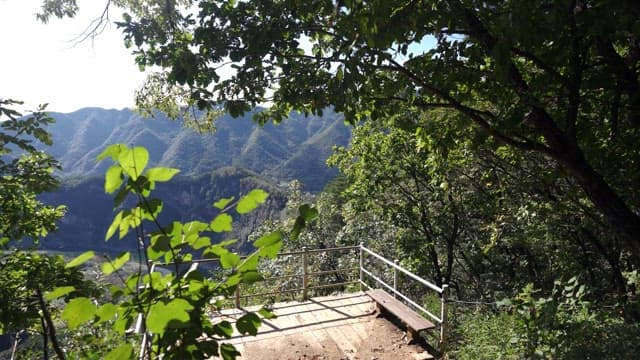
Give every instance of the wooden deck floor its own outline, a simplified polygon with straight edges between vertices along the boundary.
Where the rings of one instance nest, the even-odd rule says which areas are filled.
[[[272,309],[278,318],[266,320],[265,318],[257,336],[243,336],[236,333],[228,342],[235,346],[242,354],[241,359],[369,359],[373,358],[381,360],[388,359],[398,360],[403,359],[427,359],[431,356],[418,346],[403,344],[402,331],[386,320],[375,316],[375,307],[371,299],[362,292],[336,296],[319,297],[302,302],[275,303]],[[247,311],[257,311],[260,307],[252,307],[245,309],[230,309],[223,312],[221,319],[233,322]]]

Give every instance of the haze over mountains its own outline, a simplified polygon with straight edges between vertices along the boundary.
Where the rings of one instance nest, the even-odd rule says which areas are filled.
[[[103,174],[111,163],[107,160],[97,164],[95,159],[108,145],[116,143],[146,147],[150,154],[150,166],[166,166],[181,169],[181,175],[170,183],[159,185],[156,197],[161,197],[166,202],[163,219],[192,220],[196,219],[208,221],[216,214],[210,204],[223,197],[237,196],[257,187],[270,191],[270,201],[254,216],[240,221],[241,235],[245,235],[264,218],[276,216],[287,200],[284,184],[296,179],[302,182],[306,191],[318,192],[338,173],[324,164],[334,145],[346,145],[350,137],[350,128],[344,124],[341,115],[328,110],[323,117],[306,117],[295,113],[287,120],[278,125],[268,124],[260,128],[249,117],[233,119],[226,115],[215,121],[217,131],[212,134],[200,134],[192,129],[183,127],[181,121],[172,121],[161,115],[153,119],[144,119],[130,110],[108,110],[97,108],[85,108],[69,114],[51,113],[57,122],[48,128],[53,137],[54,146],[44,149],[60,161],[63,167],[61,189],[55,193],[42,195],[43,201],[54,204],[67,204],[68,214],[61,222],[59,231],[44,243],[44,248],[66,250],[82,250],[90,248],[111,251],[134,247],[134,240],[104,242],[104,235],[113,217],[112,200],[103,190]]]

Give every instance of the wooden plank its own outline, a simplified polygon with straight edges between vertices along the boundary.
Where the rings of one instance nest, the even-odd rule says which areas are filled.
[[[393,297],[382,289],[373,289],[366,292],[369,296],[381,306],[401,320],[412,330],[416,332],[435,328],[435,325],[423,317],[418,314],[406,305]]]

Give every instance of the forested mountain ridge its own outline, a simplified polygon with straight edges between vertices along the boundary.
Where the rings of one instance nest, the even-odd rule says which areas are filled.
[[[304,191],[318,192],[338,171],[328,167],[325,162],[334,145],[347,145],[351,129],[345,125],[339,115],[329,111],[322,117],[306,117],[293,113],[291,118],[277,125],[270,123],[260,127],[248,117],[235,119],[226,115],[215,121],[216,132],[202,134],[160,114],[154,119],[145,119],[128,109],[120,110],[93,108],[85,108],[69,114],[50,113],[57,120],[46,129],[52,133],[53,145],[43,149],[61,162],[62,186],[54,192],[41,195],[43,202],[51,204],[63,204],[67,206],[66,216],[60,221],[59,229],[42,244],[44,248],[71,251],[94,249],[106,251],[116,251],[135,248],[134,239],[104,243],[104,235],[114,215],[111,196],[105,194],[103,184],[104,173],[110,165],[109,161],[96,162],[96,158],[109,144],[122,143],[132,146],[145,146],[150,152],[149,166],[163,166],[181,169],[175,181],[159,186],[157,196],[166,201],[161,220],[194,220],[209,221],[217,214],[212,205],[217,199],[234,196],[238,197],[254,188],[261,188],[270,193],[270,201],[258,211],[246,218],[238,217],[237,236],[242,239],[263,220],[277,216],[287,200],[282,184],[295,179],[304,184]]]
[[[341,115],[328,110],[323,117],[314,116],[306,117],[293,112],[289,119],[277,125],[270,123],[261,127],[249,119],[250,115],[235,119],[225,115],[215,121],[216,133],[201,134],[192,129],[184,127],[180,121],[171,121],[159,113],[155,119],[145,119],[128,109],[120,110],[93,108],[85,108],[69,114],[54,113],[50,114],[57,121],[46,129],[52,133],[53,145],[45,150],[61,162],[63,168],[62,177],[66,179],[81,177],[102,176],[107,167],[108,163],[96,163],[95,158],[106,146],[116,143],[146,147],[150,153],[150,166],[158,165],[179,168],[183,175],[200,175],[228,166],[245,168],[278,182],[300,180],[308,191],[315,192],[320,191],[326,182],[335,176],[337,170],[326,167],[325,161],[334,145],[346,146],[350,137],[350,128],[344,125]]]

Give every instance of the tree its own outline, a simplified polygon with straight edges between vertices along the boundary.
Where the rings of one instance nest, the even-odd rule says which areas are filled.
[[[640,52],[636,22],[640,8],[634,1],[481,1],[463,0],[444,2],[430,0],[393,2],[383,1],[251,1],[233,2],[209,0],[197,2],[198,11],[173,9],[171,16],[131,14],[120,24],[140,66],[162,66],[163,74],[153,77],[156,91],[183,89],[189,94],[184,104],[213,109],[222,106],[235,116],[260,103],[273,102],[270,110],[257,115],[258,121],[281,120],[293,109],[317,114],[330,105],[354,122],[396,112],[402,103],[420,109],[442,108],[451,110],[459,119],[473,125],[476,130],[514,148],[540,153],[558,163],[580,186],[632,254],[636,266],[640,264],[640,218],[636,212],[639,202],[636,189],[640,119],[638,68]],[[230,63],[234,74],[224,79],[219,67]]]
[[[50,135],[42,128],[54,120],[43,112],[44,107],[30,115],[23,117],[21,113],[11,108],[14,105],[22,103],[14,100],[0,99],[0,248],[4,248],[12,240],[19,240],[25,237],[30,237],[37,241],[42,236],[55,229],[55,221],[63,215],[65,210],[64,206],[55,207],[43,204],[35,197],[40,193],[53,190],[57,186],[58,182],[53,175],[53,170],[59,168],[57,161],[47,154],[36,149],[34,142],[41,142],[48,145],[52,144]]]

